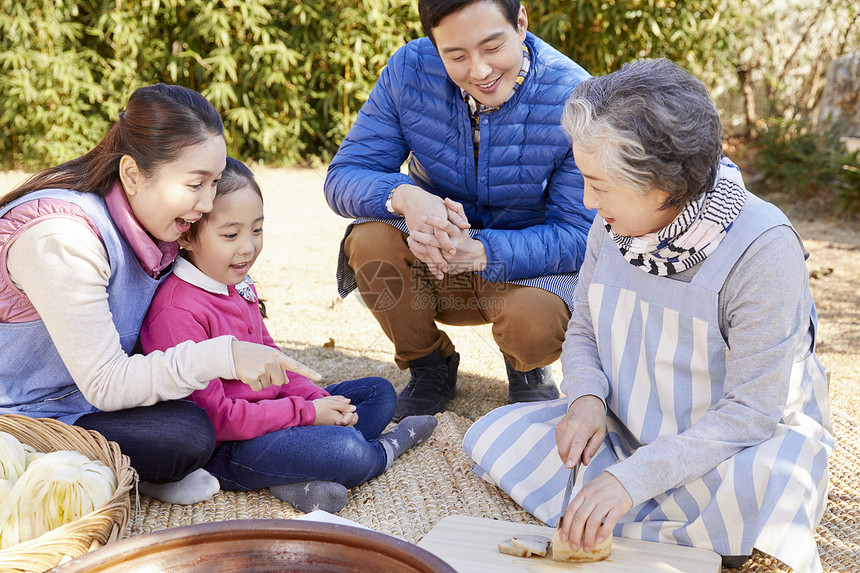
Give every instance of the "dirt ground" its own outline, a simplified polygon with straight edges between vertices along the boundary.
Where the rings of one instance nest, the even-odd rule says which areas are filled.
[[[325,384],[360,376],[377,375],[390,379],[399,390],[407,381],[408,373],[399,371],[392,362],[393,348],[369,312],[353,294],[341,301],[337,291],[335,270],[339,243],[348,220],[336,216],[327,206],[322,189],[326,169],[272,169],[258,166],[254,168],[264,192],[266,214],[264,250],[251,273],[260,285],[270,316],[267,324],[276,342],[290,355],[321,372]],[[856,419],[860,417],[860,230],[855,225],[823,219],[802,206],[793,206],[780,197],[768,197],[788,213],[809,249],[810,281],[820,319],[818,355],[831,374],[831,395],[833,408]],[[504,364],[488,327],[445,327],[461,355],[458,395],[448,406],[456,413],[473,419],[507,401]],[[0,193],[5,193],[25,177],[21,172],[0,172]],[[562,378],[559,364],[553,365],[557,380]]]

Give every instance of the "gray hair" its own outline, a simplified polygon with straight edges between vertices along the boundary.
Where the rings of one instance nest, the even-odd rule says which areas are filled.
[[[685,205],[713,187],[722,150],[721,129],[718,113],[703,83],[679,66],[664,58],[626,63],[621,69],[604,76],[590,78],[578,85],[566,103],[561,123],[572,146],[588,154],[598,153],[608,176],[620,183],[646,194],[656,190],[664,191],[668,196],[663,208]]]

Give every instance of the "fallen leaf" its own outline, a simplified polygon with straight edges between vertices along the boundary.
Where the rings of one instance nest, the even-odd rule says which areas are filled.
[[[833,273],[834,269],[832,268],[823,268],[821,269],[814,270],[809,273],[810,279],[817,279],[828,276]]]

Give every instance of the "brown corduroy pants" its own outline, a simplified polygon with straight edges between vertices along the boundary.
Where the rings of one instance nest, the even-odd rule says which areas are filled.
[[[407,235],[393,226],[379,222],[369,222],[354,225],[343,246],[350,266],[355,272],[359,293],[395,347],[395,361],[401,369],[407,368],[410,361],[426,356],[437,349],[446,357],[454,353],[454,345],[445,332],[438,328],[437,322],[456,326],[491,324],[495,342],[514,368],[522,372],[551,364],[558,359],[570,314],[564,301],[558,296],[541,288],[487,281],[474,272],[450,274],[439,280],[430,274],[425,264],[416,258],[407,245]]]

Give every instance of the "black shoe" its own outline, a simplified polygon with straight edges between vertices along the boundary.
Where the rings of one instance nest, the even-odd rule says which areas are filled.
[[[398,396],[396,409],[392,420],[398,422],[407,416],[418,415],[432,415],[443,411],[446,402],[455,396],[459,354],[455,352],[447,358],[442,357],[441,351],[437,350],[427,356],[410,362],[411,380]]]
[[[522,372],[514,369],[505,356],[505,364],[507,372],[509,391],[509,403],[524,402],[529,402],[551,400],[559,398],[559,392],[553,381],[552,370],[550,366],[536,368],[527,372]]]
[[[722,556],[722,567],[729,569],[739,569],[749,560],[750,556],[748,555],[735,555],[731,556]]]

